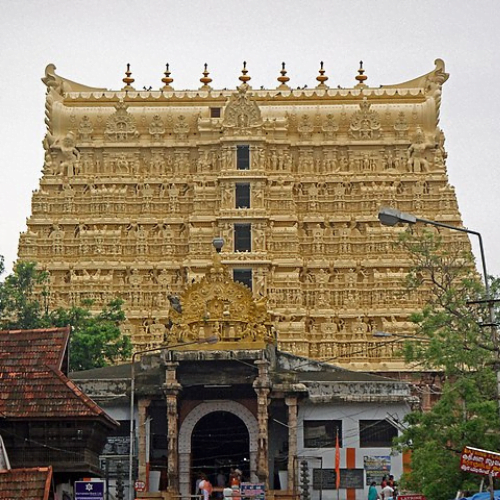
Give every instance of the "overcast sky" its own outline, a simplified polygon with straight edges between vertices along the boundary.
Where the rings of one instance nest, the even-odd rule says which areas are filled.
[[[499,196],[500,128],[498,124],[500,96],[496,94],[500,78],[500,62],[497,55],[500,44],[500,1],[380,0],[245,0],[175,0],[2,0],[0,16],[0,167],[0,254],[5,256],[8,269],[16,258],[19,233],[25,229],[25,220],[29,215],[32,190],[37,189],[43,163],[44,109],[45,88],[40,80],[48,63],[55,63],[58,74],[85,85],[121,89],[126,63],[131,63],[136,88],[160,87],[165,65],[169,61],[175,89],[198,88],[204,62],[208,63],[213,88],[236,87],[244,59],[255,87],[276,87],[282,60],[286,62],[291,86],[315,86],[320,61],[324,61],[330,85],[353,86],[359,61],[363,59],[369,86],[402,82],[433,70],[435,58],[443,58],[451,79],[444,85],[440,124],[446,134],[447,164],[450,181],[456,189],[464,226],[482,233],[490,274],[500,274],[500,207]]]

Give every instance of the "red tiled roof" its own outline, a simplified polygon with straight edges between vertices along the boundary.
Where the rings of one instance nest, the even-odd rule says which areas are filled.
[[[21,469],[0,470],[0,500],[49,500],[49,495],[52,476],[52,467],[45,467]]]
[[[0,415],[6,418],[28,418],[32,419],[41,418],[78,418],[102,416],[107,419],[110,423],[114,423],[101,408],[80,390],[77,386],[58,370],[48,368],[35,372],[6,372],[0,371]]]
[[[0,332],[0,415],[5,418],[22,419],[103,418],[111,427],[118,424],[61,372],[59,368],[65,352],[69,335],[69,328],[56,329]],[[3,359],[8,359],[9,363],[4,364]],[[54,334],[54,343],[49,342]],[[46,354],[38,354],[37,351],[44,351]],[[31,335],[35,341],[30,342]],[[8,348],[10,352],[1,351]]]
[[[70,327],[56,328],[32,330],[20,330],[0,331],[0,371],[13,371],[17,372],[22,371],[38,371],[40,367],[53,366],[60,370],[68,342],[70,333]]]

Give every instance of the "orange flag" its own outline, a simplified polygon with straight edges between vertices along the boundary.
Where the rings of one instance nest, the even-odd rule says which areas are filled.
[[[340,486],[340,451],[339,440],[338,429],[337,431],[336,438],[335,459],[336,484],[336,489],[338,490]]]

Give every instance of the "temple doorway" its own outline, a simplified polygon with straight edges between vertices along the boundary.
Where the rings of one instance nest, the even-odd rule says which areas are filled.
[[[205,471],[210,475],[217,468],[215,458],[209,459],[209,455],[204,451],[198,451],[193,455],[193,448],[196,444],[197,438],[193,438],[195,427],[197,436],[202,429],[209,430],[220,429],[221,425],[216,423],[210,424],[214,420],[221,419],[229,426],[232,421],[231,429],[237,431],[240,425],[244,427],[249,437],[245,449],[242,444],[232,443],[231,434],[226,430],[222,439],[226,442],[227,451],[222,453],[233,455],[232,460],[236,463],[237,458],[241,456],[241,461],[249,465],[243,466],[242,472],[249,474],[250,482],[257,482],[256,470],[258,443],[258,426],[256,417],[247,407],[238,402],[230,400],[219,400],[215,401],[205,401],[196,406],[186,417],[182,422],[179,431],[178,444],[179,490],[181,495],[186,496],[192,494],[193,488],[192,480],[201,469],[193,469],[193,465],[200,467],[200,462],[211,467]],[[249,464],[243,459],[249,458]],[[197,424],[204,421],[199,428]],[[229,421],[234,416],[236,420]],[[199,445],[196,450],[200,450]]]
[[[226,411],[214,411],[201,418],[194,427],[191,438],[191,469],[194,482],[199,472],[206,473],[213,485],[217,487],[217,475],[221,470],[226,479],[226,486],[229,485],[229,473],[231,468],[240,469],[243,474],[243,479],[249,480],[250,472],[250,436],[246,425],[243,420],[233,413]]]

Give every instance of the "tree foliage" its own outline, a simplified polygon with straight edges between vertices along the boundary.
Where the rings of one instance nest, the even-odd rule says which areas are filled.
[[[495,451],[499,450],[500,443],[498,398],[495,371],[499,369],[496,330],[480,324],[490,322],[488,306],[476,302],[484,296],[484,287],[476,271],[470,252],[459,243],[446,243],[438,232],[426,230],[409,230],[402,234],[399,243],[407,249],[414,263],[405,283],[410,291],[425,286],[428,301],[422,311],[413,315],[418,341],[406,341],[404,354],[406,361],[418,364],[423,371],[439,373],[443,381],[439,400],[429,412],[413,411],[405,419],[406,429],[397,440],[396,447],[399,451],[412,450],[411,473],[403,475],[402,486],[422,493],[434,500],[447,500],[454,497],[458,490],[477,490],[482,477],[459,471],[460,453],[465,445]],[[492,290],[497,291],[497,283],[493,282]]]
[[[72,326],[70,341],[70,370],[75,371],[101,367],[129,358],[132,350],[130,339],[122,335],[119,327],[125,318],[122,308],[122,301],[118,299],[113,300],[97,313],[91,312],[92,302],[88,301],[78,306],[50,309],[50,299],[49,276],[47,272],[39,270],[34,262],[18,262],[11,273],[0,285],[0,329],[29,329]],[[0,273],[3,269],[3,258],[0,262]]]

